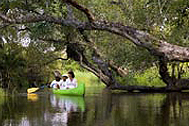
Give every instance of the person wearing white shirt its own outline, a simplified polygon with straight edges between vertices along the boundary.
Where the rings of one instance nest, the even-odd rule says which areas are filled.
[[[62,78],[60,72],[58,71],[56,71],[54,72],[55,80],[54,79],[50,85],[51,88],[60,89],[60,86],[63,82],[64,81],[60,78]]]
[[[76,88],[77,86],[77,80],[75,78],[74,72],[73,71],[69,71],[68,74],[68,79],[66,81],[66,86],[67,84],[66,88],[68,89],[72,88]]]
[[[62,79],[61,81],[61,78],[56,77],[56,80],[53,80],[51,84],[50,85],[51,88],[60,89],[60,85],[62,85],[63,81]]]
[[[65,73],[63,76],[62,74],[62,82],[60,86],[61,91],[62,90],[65,90],[67,85],[67,82],[66,81],[68,77]]]

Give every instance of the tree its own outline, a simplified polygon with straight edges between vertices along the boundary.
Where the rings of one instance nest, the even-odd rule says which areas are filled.
[[[157,5],[155,1],[135,1],[133,2],[129,0],[130,4],[121,1],[117,2],[113,1],[109,3],[106,1],[101,2],[103,6],[109,6],[109,4],[114,4],[116,9],[120,8],[124,11],[117,15],[123,15],[127,12],[130,18],[127,22],[130,26],[124,24],[119,22],[113,22],[97,18],[105,18],[102,12],[96,11],[103,16],[96,16],[91,13],[91,9],[87,8],[75,1],[69,0],[56,1],[46,2],[45,7],[42,0],[37,4],[33,4],[35,0],[29,2],[24,0],[18,1],[10,2],[7,6],[1,6],[2,10],[0,14],[3,23],[2,27],[13,25],[16,26],[21,24],[31,31],[32,31],[32,27],[26,24],[33,24],[34,27],[42,22],[46,25],[51,26],[50,30],[45,31],[45,34],[40,34],[40,36],[35,35],[35,37],[39,39],[41,38],[45,41],[54,41],[63,43],[67,48],[68,57],[80,63],[81,66],[92,72],[104,82],[110,89],[123,89],[131,91],[136,89],[142,91],[178,91],[184,89],[188,89],[188,80],[172,78],[169,74],[167,66],[167,62],[177,61],[182,62],[188,62],[189,58],[189,53],[188,48],[183,46],[183,44],[187,44],[188,38],[187,30],[183,30],[185,28],[187,29],[189,23],[187,19],[188,15],[188,1],[176,1],[172,2],[166,1],[158,1]],[[104,58],[95,42],[90,37],[90,31],[104,31],[121,36],[125,38],[137,46],[145,49],[149,51],[151,55],[155,56],[159,62],[159,72],[163,80],[167,85],[168,87],[158,88],[143,86],[121,86],[114,77],[112,70],[118,71],[119,67],[115,67],[116,65]],[[172,40],[171,35],[167,42],[164,37],[165,33],[174,35],[174,31],[178,26],[182,26],[184,28],[179,30],[183,31],[181,37],[184,42],[181,46],[173,44],[168,42]],[[92,4],[97,5],[99,1],[97,0],[92,2],[84,2],[82,3],[88,5]],[[158,20],[154,20],[154,16],[158,16]],[[124,20],[128,19],[126,14],[123,19]],[[139,25],[141,21],[146,23]],[[131,7],[127,11],[127,6]],[[132,11],[134,7],[137,11]],[[150,11],[153,14],[148,15]],[[159,34],[163,31],[163,35]],[[6,7],[8,9],[5,13]],[[140,14],[142,16],[137,18]],[[2,2],[2,5],[6,4]]]
[[[23,76],[21,76],[24,71],[23,67],[24,68],[26,64],[26,60],[23,57],[21,53],[22,47],[14,43],[8,43],[4,45],[2,49],[0,49],[0,65],[1,71],[0,69],[1,79],[1,87],[11,89],[13,89],[18,86],[15,85],[17,82],[19,86],[22,86],[23,80],[22,82]]]

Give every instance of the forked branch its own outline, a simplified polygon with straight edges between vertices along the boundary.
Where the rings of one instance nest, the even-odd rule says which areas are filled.
[[[70,0],[63,0],[64,2],[69,4],[81,11],[86,15],[90,23],[92,23],[95,19],[93,15],[89,10],[89,9],[83,6],[78,4],[76,1]]]

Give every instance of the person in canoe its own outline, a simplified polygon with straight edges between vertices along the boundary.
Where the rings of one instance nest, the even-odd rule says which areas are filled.
[[[62,74],[62,83],[60,84],[60,88],[61,90],[65,90],[66,89],[67,83],[66,81],[68,77],[65,73],[63,76]]]
[[[50,85],[51,88],[60,89],[60,84],[61,86],[63,82],[62,77],[59,71],[56,71],[54,72],[55,80],[54,79]]]
[[[69,71],[68,74],[68,79],[66,81],[66,86],[67,84],[66,88],[68,89],[75,88],[77,87],[77,80],[75,78],[74,72],[73,71]]]

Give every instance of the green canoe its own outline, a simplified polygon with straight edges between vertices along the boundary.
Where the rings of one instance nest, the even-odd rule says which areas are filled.
[[[68,95],[72,95],[81,96],[85,94],[85,84],[84,83],[80,83],[78,86],[78,87],[70,89],[64,90],[57,89],[53,89],[53,93],[55,94]]]

